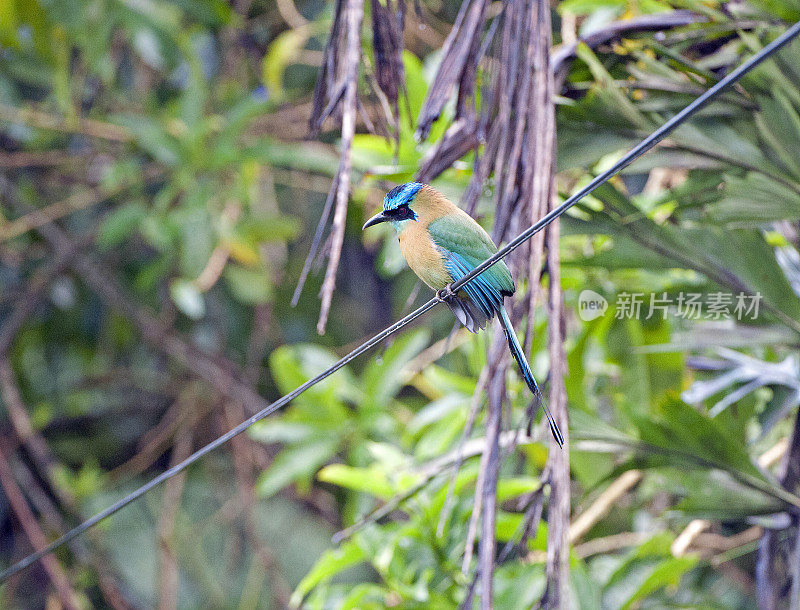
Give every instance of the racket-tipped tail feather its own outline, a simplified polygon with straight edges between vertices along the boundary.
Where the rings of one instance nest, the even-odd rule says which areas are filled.
[[[542,393],[534,377],[515,332],[512,326],[505,307],[501,306],[499,310],[499,319],[503,327],[504,332],[507,338],[510,350],[519,366],[523,379],[542,407],[548,421],[553,436],[560,447],[563,447],[564,441],[563,436],[550,411],[546,404]]]

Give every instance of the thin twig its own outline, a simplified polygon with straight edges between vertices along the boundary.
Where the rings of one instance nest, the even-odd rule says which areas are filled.
[[[18,298],[14,309],[6,316],[5,321],[0,327],[0,357],[5,356],[28,317],[33,314],[37,306],[43,298],[48,287],[68,265],[76,250],[76,244],[69,249],[57,252],[52,262],[39,269],[28,282],[25,294]]]
[[[0,356],[0,393],[11,424],[18,438],[28,451],[33,462],[38,470],[48,481],[52,482],[55,477],[56,462],[44,438],[35,431],[23,402],[21,394],[14,378],[14,374],[9,361],[5,356]],[[59,499],[73,509],[77,504],[75,497],[61,485],[55,485],[54,492]]]
[[[32,546],[38,551],[47,546],[47,538],[40,528],[21,491],[14,480],[10,467],[0,447],[0,483],[4,489],[5,495],[21,526]],[[70,610],[80,610],[81,604],[79,599],[69,582],[66,575],[56,557],[49,555],[43,558],[43,567],[51,581],[62,604]]]
[[[100,542],[98,532],[89,532],[89,540],[92,545],[86,545],[82,540],[73,540],[69,546],[77,561],[93,567],[96,573],[98,586],[108,607],[114,610],[129,610],[133,607],[126,601],[124,594],[115,580],[116,576],[111,573],[111,565]],[[42,514],[51,531],[61,533],[68,530],[68,525],[53,500],[51,494],[40,485],[41,475],[37,476],[20,460],[16,460],[10,463],[13,475],[21,488],[25,490],[26,495],[36,511]]]
[[[488,464],[488,451],[489,443],[488,439],[483,439],[483,449],[481,453],[481,463],[475,487],[475,497],[466,538],[464,556],[462,562],[462,571],[468,574],[474,551],[474,546],[483,505],[483,492]],[[486,368],[486,377],[487,383],[495,375],[495,371],[505,351],[505,344],[497,341],[495,337],[490,348]],[[480,394],[473,394],[473,405],[479,404]],[[470,409],[476,413],[476,409]]]
[[[371,512],[352,525],[335,533],[332,539],[333,544],[338,544],[350,537],[358,531],[364,528],[367,524],[374,523],[387,516],[400,507],[406,501],[414,497],[431,482],[431,480],[442,473],[441,471],[436,471],[426,475],[416,484],[405,492],[395,496],[376,509]]]
[[[340,164],[338,174],[339,178],[331,188],[336,188],[336,205],[331,233],[331,246],[328,265],[321,289],[321,308],[317,328],[318,334],[324,334],[330,307],[332,301],[345,233],[347,207],[350,191],[352,144],[355,131],[358,73],[361,40],[360,35],[364,9],[364,4],[358,0],[345,0],[345,19],[347,26],[346,46],[344,59],[345,71],[343,77],[345,81],[342,105],[342,126]]]
[[[293,0],[277,0],[276,4],[279,13],[286,23],[288,25],[293,29],[299,29],[307,26],[308,22],[302,14],[298,10]]]
[[[155,424],[143,434],[137,444],[136,453],[124,462],[112,469],[108,475],[111,481],[134,477],[146,471],[163,455],[181,428],[194,426],[215,404],[207,395],[207,388],[204,383],[196,381],[190,381]]]
[[[563,433],[564,442],[562,447],[551,437],[548,457],[551,493],[548,507],[547,585],[543,606],[557,608],[569,606],[569,538],[570,495],[569,446],[569,437],[566,392],[564,381],[566,369],[566,359],[563,342],[562,321],[563,310],[561,292],[558,251],[559,237],[558,225],[553,225],[548,232],[547,243],[550,278],[549,321],[549,347],[551,364],[550,375],[550,406],[553,417]]]
[[[11,239],[43,225],[63,217],[76,211],[97,205],[123,191],[127,185],[118,185],[112,189],[102,189],[98,188],[84,190],[74,194],[61,201],[49,205],[43,208],[28,213],[10,222],[0,223],[0,242]]]
[[[508,540],[498,558],[498,563],[504,562],[511,554],[516,545],[521,549],[527,548],[529,538],[534,535],[541,520],[544,505],[545,487],[548,483],[544,482],[535,490],[528,494],[524,505],[525,507],[523,519],[518,530],[512,538]],[[517,539],[519,535],[519,542],[515,542]],[[545,482],[547,477],[543,476]]]
[[[639,470],[630,470],[625,472],[612,482],[595,500],[590,506],[573,520],[570,526],[569,537],[570,543],[575,543],[588,533],[591,528],[609,513],[614,504],[641,480],[643,473]]]
[[[11,169],[15,169],[35,167],[47,167],[71,163],[82,158],[64,150],[44,150],[42,151],[34,151],[0,152],[0,168]]]
[[[793,541],[794,547],[794,551],[791,557],[791,562],[790,567],[791,577],[790,608],[800,608],[800,526],[795,526],[795,536]]]
[[[291,302],[291,306],[295,307],[299,301],[301,294],[319,250],[320,244],[332,210],[335,195],[338,191],[340,177],[340,173],[337,171],[332,182],[329,186],[326,201],[319,221],[317,225],[310,249],[307,255],[294,292]]]
[[[576,556],[582,558],[586,558],[593,555],[608,554],[621,549],[639,545],[652,537],[652,534],[648,532],[624,532],[590,540],[582,544],[575,546],[573,550]]]
[[[133,138],[132,134],[125,127],[95,120],[82,118],[73,119],[63,118],[30,108],[18,108],[4,104],[0,104],[0,120],[17,123],[21,123],[36,128],[47,129],[70,133],[78,133],[93,137],[119,142],[130,142]]]
[[[540,2],[537,9],[536,35],[532,41],[535,71],[533,101],[528,110],[533,143],[529,152],[530,158],[526,166],[531,168],[529,175],[525,177],[525,192],[530,194],[528,201],[528,222],[534,222],[551,209],[555,188],[555,172],[556,134],[553,75],[549,63],[552,36],[549,15],[540,15],[541,10],[548,11]],[[529,251],[527,273],[528,280],[527,311],[528,321],[525,337],[525,348],[532,348],[535,313],[539,294],[545,238],[544,233],[534,237],[529,243]]]
[[[725,553],[737,548],[756,542],[763,533],[763,528],[759,526],[752,526],[738,533],[730,536],[725,536],[714,533],[700,533],[694,541],[693,548],[699,551],[704,556],[710,553]]]
[[[407,500],[413,497],[433,480],[449,472],[457,472],[464,460],[483,454],[487,445],[485,436],[471,439],[452,451],[410,471],[422,477],[418,483],[408,490],[395,496],[354,524],[336,533],[333,538],[334,543],[339,543],[348,538],[368,524],[376,522],[400,507]],[[509,430],[501,433],[498,440],[498,445],[501,450],[508,450],[513,446],[532,443],[535,439],[520,435],[525,429],[519,430]]]
[[[566,389],[564,380],[567,365],[564,344],[563,313],[563,298],[561,290],[560,257],[560,228],[557,222],[549,227],[546,235],[547,259],[549,274],[548,335],[548,345],[550,356],[550,408],[556,423],[563,432],[564,440],[562,447],[551,437],[549,455],[551,493],[548,511],[548,553],[546,569],[547,583],[544,607],[559,608],[569,606],[569,543],[570,489],[569,448],[569,433]],[[539,0],[539,27],[549,35],[549,3]],[[554,194],[553,167],[551,166],[550,202]]]

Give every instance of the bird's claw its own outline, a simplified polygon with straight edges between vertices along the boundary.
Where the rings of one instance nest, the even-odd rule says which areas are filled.
[[[450,283],[446,287],[436,292],[436,299],[441,302],[445,302],[450,299],[455,298],[456,294],[452,289]]]

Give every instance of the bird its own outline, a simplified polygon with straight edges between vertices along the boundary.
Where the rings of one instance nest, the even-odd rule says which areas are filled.
[[[514,295],[515,283],[508,267],[502,259],[454,292],[450,288],[450,284],[461,279],[498,250],[488,233],[468,214],[450,201],[432,186],[418,182],[409,182],[392,188],[384,197],[382,210],[365,222],[362,230],[387,221],[392,224],[398,237],[401,252],[409,266],[420,279],[437,293],[438,298],[446,303],[463,326],[473,333],[483,329],[496,315],[502,327],[512,354],[528,387],[543,407],[553,436],[559,445],[563,447],[563,437],[544,400],[512,325],[504,303],[505,297]]]

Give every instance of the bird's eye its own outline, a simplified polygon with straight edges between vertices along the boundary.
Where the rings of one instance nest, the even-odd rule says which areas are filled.
[[[406,219],[411,217],[412,213],[409,207],[407,206],[403,206],[398,209],[398,216],[402,219]]]

